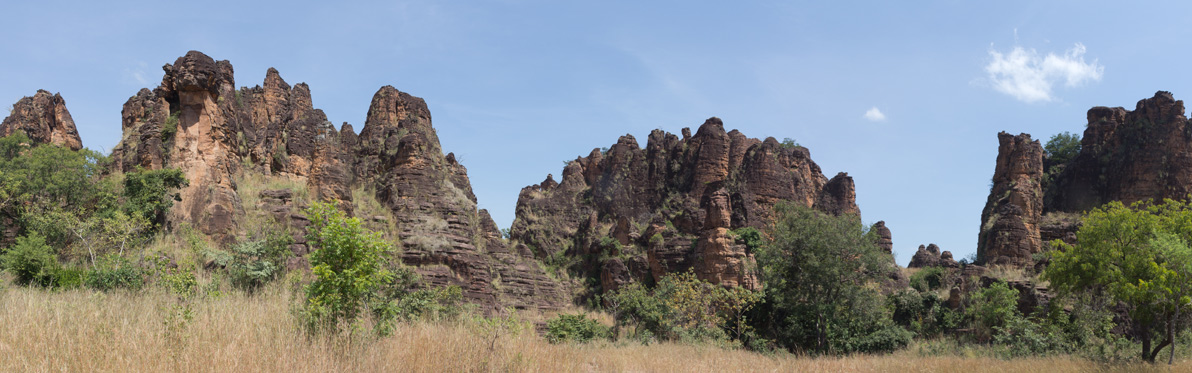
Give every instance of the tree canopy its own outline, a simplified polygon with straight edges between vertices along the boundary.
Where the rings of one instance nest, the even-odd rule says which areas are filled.
[[[826,353],[888,351],[904,346],[911,339],[910,332],[893,324],[883,305],[883,298],[873,285],[889,274],[891,257],[883,252],[856,215],[835,216],[822,213],[800,205],[781,203],[775,209],[776,219],[766,231],[767,237],[757,252],[757,259],[764,278],[766,292],[779,342],[792,349]]]
[[[1119,202],[1113,202],[1089,212],[1077,234],[1078,244],[1072,245],[1056,242],[1060,249],[1054,252],[1050,265],[1043,274],[1062,295],[1086,291],[1107,296],[1127,306],[1135,336],[1142,344],[1141,358],[1152,363],[1160,351],[1174,343],[1179,331],[1187,328],[1189,309],[1192,305],[1192,249],[1188,246],[1192,238],[1192,206],[1186,202],[1167,200],[1160,204],[1140,202],[1128,207]],[[1152,340],[1157,338],[1161,343],[1152,347]]]

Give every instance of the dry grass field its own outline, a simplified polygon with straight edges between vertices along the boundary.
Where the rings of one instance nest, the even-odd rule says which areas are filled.
[[[292,312],[293,296],[279,286],[253,297],[238,292],[185,303],[160,290],[152,289],[138,293],[105,293],[88,290],[50,291],[12,286],[6,281],[0,287],[0,372],[98,371],[179,372],[204,371],[239,372],[314,372],[431,371],[435,372],[498,371],[596,372],[613,371],[671,372],[675,371],[718,372],[728,371],[963,372],[1191,371],[1192,363],[1183,360],[1173,367],[1137,365],[1105,366],[1071,357],[1006,360],[977,357],[921,357],[910,350],[890,355],[863,355],[834,358],[808,358],[785,354],[767,355],[708,346],[600,342],[586,345],[550,345],[525,322],[494,322],[472,317],[450,322],[423,322],[401,325],[392,336],[327,339],[308,339],[298,328]]]

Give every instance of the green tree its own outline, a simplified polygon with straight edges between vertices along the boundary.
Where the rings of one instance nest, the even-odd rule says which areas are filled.
[[[315,202],[305,212],[311,224],[308,228],[307,240],[315,248],[309,257],[315,279],[306,289],[306,308],[308,327],[313,331],[321,330],[338,331],[343,324],[355,323],[363,312],[369,300],[374,296],[381,285],[391,281],[393,274],[384,267],[383,254],[391,250],[390,245],[383,240],[378,232],[372,232],[363,227],[361,221],[356,217],[349,218],[332,203]]]
[[[882,297],[873,286],[888,274],[892,258],[876,246],[876,242],[856,216],[831,216],[800,205],[781,203],[774,210],[776,218],[766,231],[767,239],[757,251],[757,258],[766,287],[766,297],[772,310],[771,321],[779,342],[791,349],[825,353],[845,353],[871,351],[888,351],[907,345],[911,336],[909,332],[894,324],[884,306]]]
[[[73,237],[62,218],[70,216],[88,216],[93,212],[111,209],[118,204],[112,184],[100,182],[100,172],[107,159],[96,152],[86,149],[75,151],[64,147],[48,144],[35,145],[22,132],[0,138],[0,215],[13,219],[24,234],[35,233],[44,237],[49,245],[58,248],[66,246]]]
[[[1077,234],[1078,245],[1068,245],[1057,241],[1060,250],[1054,251],[1051,263],[1042,276],[1063,294],[1075,294],[1087,291],[1108,296],[1127,305],[1135,336],[1141,341],[1143,361],[1153,362],[1163,349],[1175,343],[1175,337],[1187,327],[1192,299],[1192,250],[1188,247],[1192,236],[1192,204],[1166,199],[1162,204],[1140,202],[1128,207],[1119,202],[1113,202],[1089,212]],[[1156,345],[1151,342],[1156,338],[1161,341]]]
[[[182,188],[188,185],[188,181],[180,170],[171,168],[165,169],[145,170],[138,167],[136,171],[124,174],[124,195],[125,199],[124,208],[126,214],[142,218],[152,223],[151,232],[165,222],[165,214],[172,206],[174,201],[181,201],[180,195],[176,193],[177,189]]]
[[[1081,138],[1079,134],[1074,134],[1066,131],[1052,136],[1044,146],[1044,150],[1054,165],[1065,164],[1077,156],[1081,149]]]

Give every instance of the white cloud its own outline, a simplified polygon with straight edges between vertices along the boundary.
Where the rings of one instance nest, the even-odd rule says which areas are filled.
[[[1066,87],[1076,87],[1088,81],[1100,81],[1105,68],[1094,59],[1090,64],[1083,59],[1087,47],[1077,42],[1074,47],[1068,50],[1062,56],[1052,53],[1042,56],[1033,49],[1028,50],[1017,46],[1007,54],[991,49],[989,53],[992,59],[985,69],[994,89],[1027,103],[1052,101],[1056,98],[1052,93],[1052,87],[1061,80]]]
[[[872,121],[877,122],[884,121],[887,117],[876,107],[872,107],[864,113],[863,118]]]
[[[150,83],[147,72],[148,64],[142,61],[138,61],[135,67],[126,67],[124,70],[124,74],[125,82],[135,84],[143,87]]]

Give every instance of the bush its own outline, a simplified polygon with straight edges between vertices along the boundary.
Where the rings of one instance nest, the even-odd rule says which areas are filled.
[[[1022,317],[1017,309],[1018,293],[1002,281],[997,281],[987,288],[983,289],[973,296],[973,305],[968,309],[968,313],[972,318],[975,334],[979,341],[987,341],[993,337],[998,328],[1002,328]]]
[[[87,270],[83,277],[83,284],[90,288],[105,291],[116,289],[123,289],[138,290],[144,286],[144,271],[127,258],[116,255],[107,255],[97,262],[95,266]]]
[[[609,328],[601,324],[597,321],[589,318],[582,314],[568,315],[570,314],[561,314],[548,321],[546,337],[550,343],[574,342],[585,343],[597,339],[607,338],[609,334]]]
[[[457,286],[451,286],[413,290],[420,279],[418,275],[408,268],[400,267],[392,271],[393,275],[389,282],[383,285],[371,302],[370,307],[374,321],[374,331],[381,336],[389,335],[392,331],[395,322],[419,319],[436,320],[455,319],[462,311],[462,289]]]
[[[763,298],[761,292],[738,288],[729,289],[697,279],[691,271],[664,276],[654,289],[649,289],[639,283],[630,283],[607,297],[618,326],[634,326],[636,333],[633,337],[646,340],[653,338],[684,341],[717,341],[736,340],[744,342],[748,338],[753,338],[746,314]]]
[[[230,256],[226,268],[231,285],[252,293],[267,283],[277,278],[284,271],[284,260],[290,254],[289,247],[293,239],[283,231],[269,235],[267,239],[242,242],[232,247]]]
[[[53,286],[55,278],[59,269],[59,264],[55,255],[42,236],[35,234],[17,237],[15,244],[6,251],[0,258],[3,268],[14,275],[18,284],[23,285]]]
[[[391,249],[379,234],[363,228],[359,218],[349,218],[332,203],[317,202],[305,211],[311,223],[308,229],[307,240],[315,249],[309,256],[315,280],[306,287],[305,315],[309,331],[316,332],[321,330],[339,332],[345,324],[354,324],[381,285],[392,280],[393,274],[383,267],[382,255]]]
[[[909,282],[912,288],[921,292],[936,290],[942,287],[947,272],[942,267],[927,267],[921,269],[910,276]]]

